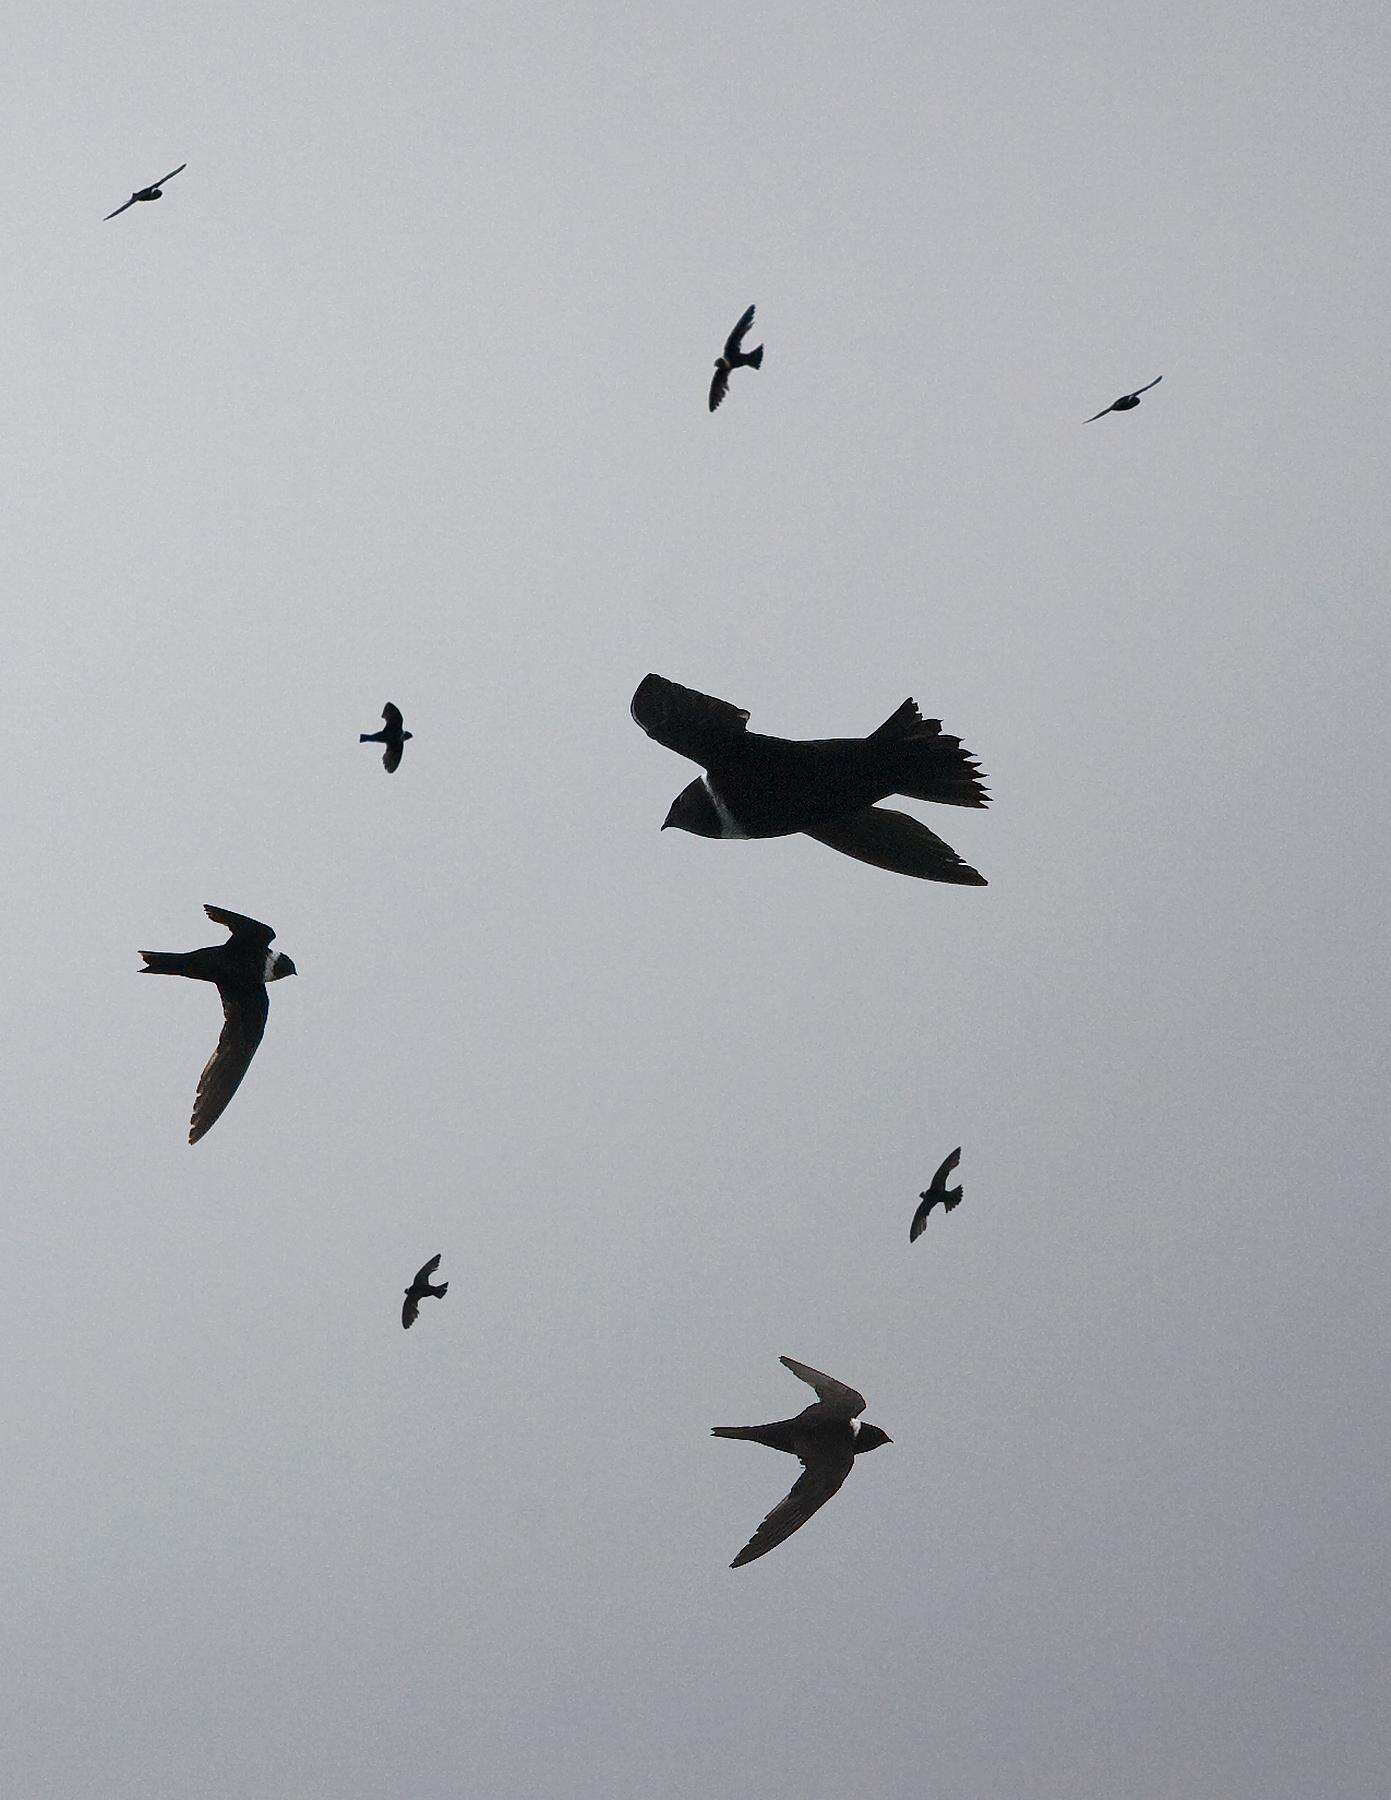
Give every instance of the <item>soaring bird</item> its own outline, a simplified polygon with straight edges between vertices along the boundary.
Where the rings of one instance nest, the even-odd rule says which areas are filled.
[[[418,1307],[420,1300],[426,1297],[443,1297],[448,1291],[449,1282],[435,1286],[431,1285],[429,1278],[438,1268],[442,1253],[438,1253],[423,1265],[414,1277],[410,1286],[404,1291],[405,1297],[401,1314],[403,1328],[408,1329],[414,1324],[418,1315]]]
[[[709,410],[713,413],[721,404],[727,391],[730,372],[739,367],[761,368],[764,351],[762,344],[746,354],[742,349],[742,341],[754,318],[756,306],[750,305],[740,319],[727,339],[723,353],[715,362],[715,371],[709,394]]]
[[[117,216],[136,203],[159,200],[162,196],[163,185],[187,167],[186,162],[162,178],[157,182],[133,192],[128,200],[110,214],[105,216],[104,223]]]
[[[413,733],[403,730],[403,715],[396,705],[388,701],[383,708],[384,729],[372,734],[360,734],[359,742],[380,742],[386,746],[383,757],[383,765],[388,773],[395,772],[402,759],[404,742],[412,737]]]
[[[1106,408],[1085,422],[1093,422],[1111,412],[1131,410],[1139,405],[1141,395],[1157,385],[1163,379],[1162,375],[1140,389],[1119,398]]]
[[[262,1039],[268,1014],[267,983],[298,973],[289,956],[269,950],[276,933],[270,926],[215,906],[205,905],[206,916],[227,928],[231,937],[224,943],[187,952],[140,951],[146,966],[139,972],[160,973],[214,982],[222,1000],[225,1022],[216,1047],[199,1080],[189,1133],[190,1145],[202,1138],[222,1114],[243,1078]]]
[[[819,1399],[793,1418],[759,1426],[711,1428],[714,1436],[753,1441],[797,1456],[805,1469],[784,1499],[768,1514],[752,1538],[729,1566],[737,1568],[767,1553],[798,1529],[837,1492],[853,1467],[855,1457],[892,1441],[878,1426],[856,1422],[868,1403],[856,1390],[784,1355],[781,1363],[815,1390]]]
[[[949,1154],[934,1174],[928,1189],[919,1196],[921,1203],[915,1213],[910,1226],[910,1244],[923,1233],[929,1212],[940,1201],[947,1213],[953,1210],[963,1198],[963,1188],[948,1189],[945,1184],[948,1176],[955,1170],[962,1153],[959,1146]]]
[[[799,741],[748,732],[749,712],[651,673],[638,686],[630,707],[636,723],[654,740],[698,763],[707,772],[678,794],[663,823],[709,838],[764,838],[802,832],[853,858],[908,876],[962,885],[985,886],[985,879],[915,817],[874,804],[892,794],[976,809],[989,804],[978,767],[956,736],[942,734],[940,720],[924,719],[910,698],[868,737]]]

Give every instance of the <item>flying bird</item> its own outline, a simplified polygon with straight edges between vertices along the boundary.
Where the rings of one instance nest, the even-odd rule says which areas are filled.
[[[762,345],[747,353],[742,350],[742,341],[754,318],[756,306],[750,305],[740,319],[727,339],[723,353],[715,362],[715,371],[709,394],[709,409],[712,413],[719,407],[727,392],[730,374],[733,369],[746,366],[755,369],[761,368],[764,350]]]
[[[1085,422],[1093,422],[1111,412],[1131,410],[1139,405],[1141,395],[1157,385],[1163,379],[1162,375],[1140,389],[1119,398],[1106,408]]]
[[[796,1531],[837,1492],[852,1469],[856,1456],[893,1441],[878,1426],[856,1422],[867,1404],[863,1396],[846,1385],[784,1355],[781,1363],[815,1390],[819,1399],[793,1418],[759,1426],[712,1428],[712,1436],[753,1441],[798,1457],[805,1469],[784,1499],[767,1516],[751,1539],[730,1566],[735,1569],[767,1553]]]
[[[213,982],[218,988],[225,1017],[218,1043],[199,1080],[189,1133],[189,1143],[197,1143],[220,1117],[241,1082],[262,1039],[268,1014],[267,983],[298,973],[289,956],[269,950],[275,933],[271,926],[211,905],[205,905],[206,916],[227,928],[231,936],[225,943],[188,952],[140,951],[146,966],[139,972],[160,973]]]
[[[395,772],[402,759],[404,742],[414,736],[412,732],[403,730],[403,715],[396,705],[388,701],[383,708],[384,729],[372,734],[360,734],[359,742],[382,743],[386,746],[383,757],[383,765],[388,773]]]
[[[875,803],[892,794],[974,809],[989,804],[978,767],[956,737],[942,733],[939,719],[924,719],[910,698],[868,737],[799,741],[748,732],[749,712],[651,673],[637,687],[630,707],[636,723],[658,743],[698,763],[707,773],[689,784],[674,801],[663,824],[711,838],[766,838],[801,832],[849,856],[896,873],[953,884],[985,886],[985,879],[915,817]]]
[[[955,1170],[962,1153],[959,1146],[949,1154],[934,1174],[928,1189],[919,1196],[921,1202],[910,1225],[910,1243],[914,1242],[924,1231],[928,1215],[939,1201],[948,1213],[959,1204],[963,1196],[963,1188],[948,1189],[945,1184],[948,1176]]]
[[[438,1268],[442,1253],[438,1253],[423,1265],[414,1277],[410,1286],[406,1289],[401,1318],[403,1328],[409,1329],[417,1321],[419,1301],[426,1297],[443,1297],[448,1291],[448,1281],[435,1287],[431,1285],[429,1278]]]
[[[185,162],[155,183],[133,192],[128,200],[104,218],[106,222],[122,213],[136,203],[159,200],[162,196],[163,185],[187,167]]]

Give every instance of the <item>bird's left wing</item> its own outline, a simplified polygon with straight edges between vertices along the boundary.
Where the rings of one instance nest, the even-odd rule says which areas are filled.
[[[233,938],[245,938],[268,946],[275,937],[275,930],[268,925],[219,907],[205,904],[205,912],[210,919],[222,925],[231,933]]]
[[[1164,377],[1161,375],[1148,384],[1136,391],[1136,396],[1148,391],[1158,384]]]
[[[1114,403],[1084,422],[1094,422],[1111,411],[1115,409],[1115,403]]]
[[[110,214],[105,216],[104,222],[106,222],[122,213],[135,203],[135,196],[134,195]]]
[[[854,1456],[851,1450],[842,1457],[822,1458],[807,1466],[788,1494],[766,1517],[754,1535],[729,1566],[737,1568],[766,1554],[798,1529],[837,1492],[853,1466]]]
[[[412,1285],[414,1287],[426,1284],[429,1278],[438,1268],[442,1257],[442,1253],[437,1253],[420,1268],[414,1278]]]
[[[383,765],[386,772],[391,773],[395,772],[399,766],[403,755],[404,744],[400,739],[387,745],[383,757]]]
[[[725,358],[732,359],[741,353],[742,342],[753,321],[755,314],[755,306],[751,304],[741,317],[727,339],[724,352]]]
[[[153,187],[162,187],[166,182],[185,169],[187,165],[185,163],[170,172],[151,185]]]
[[[403,725],[403,716],[399,708],[393,703],[389,701],[384,706],[381,715],[385,724],[388,729],[397,729]]]
[[[418,1317],[418,1298],[413,1291],[407,1291],[404,1300],[402,1310],[402,1327],[409,1330]]]
[[[846,1384],[784,1355],[779,1359],[794,1375],[814,1388],[820,1401],[831,1415],[849,1420],[864,1412],[867,1403],[863,1395]]]
[[[720,406],[728,390],[729,378],[728,366],[721,360],[716,366],[709,393],[709,410],[712,414]]]
[[[268,996],[263,986],[219,986],[225,1018],[219,1041],[200,1078],[189,1130],[190,1145],[203,1137],[221,1115],[243,1079],[263,1035],[268,1014]]]
[[[635,721],[653,740],[703,765],[744,732],[750,715],[746,710],[650,673],[642,680],[634,694],[630,710]]]
[[[871,806],[804,830],[805,834],[848,856],[892,872],[957,885],[986,886],[986,879],[916,817],[887,807]]]

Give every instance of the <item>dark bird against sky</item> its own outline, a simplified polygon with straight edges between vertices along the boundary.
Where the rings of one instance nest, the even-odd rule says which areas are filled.
[[[989,804],[977,765],[955,736],[942,734],[939,720],[924,720],[910,698],[867,738],[797,741],[748,732],[749,712],[651,673],[640,684],[631,701],[632,717],[650,737],[707,770],[675,799],[663,824],[711,838],[761,838],[802,832],[851,857],[904,875],[961,885],[985,886],[985,879],[915,817],[874,804],[891,794],[976,809]]]
[[[959,1146],[947,1156],[934,1175],[928,1188],[919,1196],[921,1203],[915,1213],[910,1228],[910,1244],[923,1233],[929,1212],[940,1201],[947,1213],[953,1210],[963,1198],[963,1188],[947,1189],[946,1178],[955,1170],[962,1152]]]
[[[1162,375],[1140,389],[1119,398],[1106,408],[1085,422],[1093,422],[1111,412],[1131,410],[1139,405],[1141,395],[1157,385],[1163,379]]]
[[[109,221],[137,203],[159,200],[162,196],[162,186],[187,167],[185,162],[155,183],[133,192],[128,200],[107,216],[103,222]]]
[[[802,1462],[804,1471],[783,1501],[768,1514],[752,1538],[730,1566],[737,1568],[767,1553],[798,1529],[838,1491],[854,1465],[855,1457],[893,1441],[875,1425],[855,1423],[868,1403],[855,1389],[783,1355],[782,1364],[816,1391],[819,1399],[793,1418],[760,1426],[712,1428],[712,1435],[755,1442],[794,1455]]]
[[[712,413],[719,407],[727,392],[730,372],[737,367],[761,368],[764,350],[762,345],[747,353],[742,350],[742,342],[754,318],[756,306],[750,305],[740,319],[727,339],[723,353],[715,362],[715,371],[709,394],[709,409]]]
[[[383,765],[388,774],[396,771],[402,759],[404,743],[414,735],[403,729],[403,716],[399,708],[388,700],[383,709],[382,715],[384,722],[384,729],[372,734],[360,734],[359,742],[380,742],[386,746],[383,757]]]
[[[146,965],[143,971],[214,982],[221,997],[225,1018],[219,1041],[200,1078],[188,1135],[190,1144],[197,1142],[219,1118],[245,1075],[263,1035],[268,1014],[267,983],[298,973],[289,956],[269,950],[275,935],[274,929],[247,917],[207,904],[206,916],[227,928],[231,936],[225,943],[188,952],[175,953],[140,951]]]
[[[431,1285],[429,1278],[437,1269],[441,1260],[442,1253],[437,1253],[418,1270],[410,1286],[406,1289],[401,1318],[403,1328],[410,1329],[416,1320],[420,1300],[426,1297],[443,1297],[448,1291],[448,1282],[435,1286]]]

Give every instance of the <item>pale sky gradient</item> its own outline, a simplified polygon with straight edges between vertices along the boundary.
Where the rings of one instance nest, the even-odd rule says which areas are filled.
[[[6,28],[3,447],[9,1029],[5,1288],[1,1792],[45,1800],[1382,1800],[1387,1775],[1388,811],[1387,399],[1391,34],[1380,5],[1064,5],[240,5],[24,8]],[[805,737],[868,731],[911,692],[983,761],[992,811],[914,808],[991,882],[979,892],[894,879],[802,839],[723,845],[657,829],[693,769],[641,735],[626,708],[648,669],[751,708],[755,728]],[[265,1045],[225,1117],[196,1149],[184,1142],[196,1080],[221,1021],[210,989],[139,978],[137,950],[213,943],[205,900],[272,921],[301,975],[274,988]],[[893,1439],[797,1537],[743,1571],[726,1566],[797,1471],[787,1459],[707,1433],[801,1407],[783,1352],[857,1385]],[[766,363],[706,412],[711,362],[750,300]],[[966,1203],[907,1245],[918,1189],[957,1142]],[[417,734],[396,777],[357,739],[391,697]],[[400,1289],[436,1249],[451,1293],[402,1334]],[[134,187],[187,160],[162,202],[102,220]],[[1083,424],[1101,405],[1162,373],[1137,411]]]

